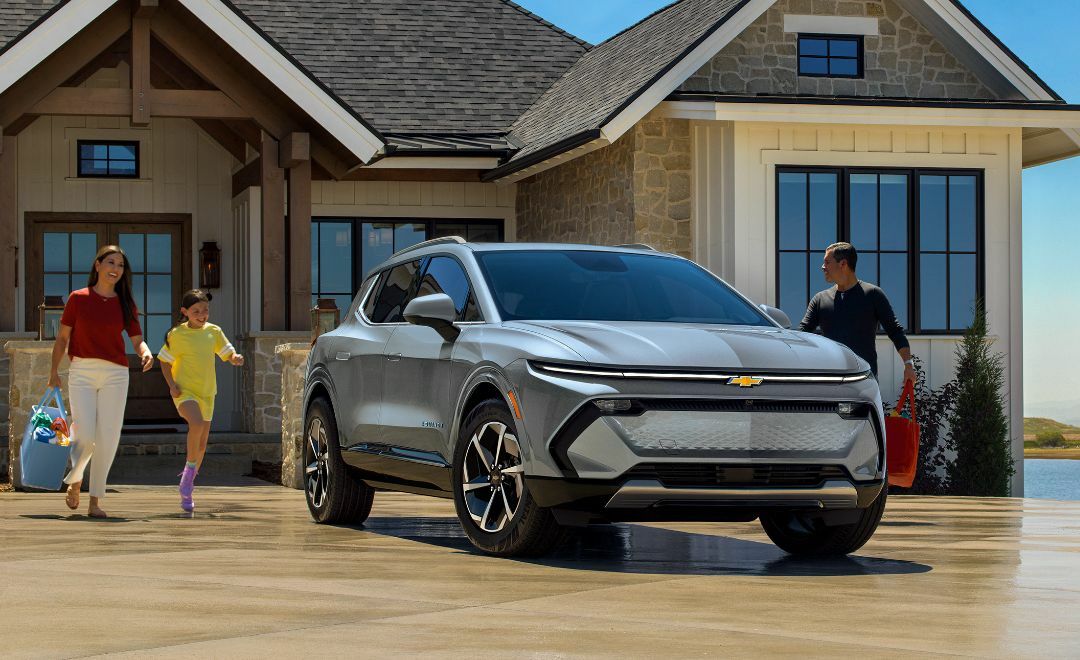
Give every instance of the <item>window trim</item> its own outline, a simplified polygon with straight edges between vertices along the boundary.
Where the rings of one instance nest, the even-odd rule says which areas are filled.
[[[904,328],[907,334],[913,336],[962,336],[967,329],[923,328],[921,324],[921,306],[919,261],[921,256],[919,205],[920,201],[919,176],[924,174],[947,176],[974,176],[976,181],[975,225],[976,235],[976,298],[985,300],[986,286],[985,261],[986,257],[985,204],[985,169],[978,169],[922,167],[900,168],[862,166],[838,167],[797,165],[776,165],[774,175],[774,239],[772,249],[774,257],[774,301],[779,304],[780,286],[780,213],[779,194],[781,173],[834,173],[838,175],[837,241],[849,241],[851,232],[850,219],[850,175],[854,173],[879,174],[905,174],[909,179],[908,200],[908,224],[907,277],[908,285],[907,308],[909,328]],[[951,291],[946,291],[946,316],[947,320]],[[808,243],[804,252],[808,254],[814,252]],[[885,336],[879,331],[877,336]]]
[[[139,179],[141,171],[141,146],[139,140],[114,140],[80,139],[76,141],[76,178],[83,179],[121,179],[126,180]],[[134,171],[130,174],[116,174],[107,172],[103,174],[87,173],[83,171],[83,160],[94,161],[102,160],[93,158],[82,159],[82,146],[121,146],[132,147],[134,151]],[[113,159],[106,157],[106,162],[111,164]],[[116,162],[127,162],[126,160]]]
[[[819,78],[850,79],[861,79],[865,77],[865,64],[864,35],[848,34],[798,33],[796,39],[797,52],[796,57],[796,71],[798,77]],[[823,40],[827,42],[827,51],[829,41],[850,41],[856,43],[856,56],[852,58],[844,56],[836,56],[836,59],[850,60],[855,59],[857,67],[855,75],[826,73],[807,73],[802,71],[803,43],[804,38],[810,39]],[[824,60],[829,68],[828,64],[834,56],[828,54],[825,56],[805,55],[812,58]]]

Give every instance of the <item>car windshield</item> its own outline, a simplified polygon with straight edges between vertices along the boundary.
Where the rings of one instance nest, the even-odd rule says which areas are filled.
[[[478,252],[477,258],[503,320],[562,320],[672,322],[733,325],[772,326],[767,317],[708,272],[691,262],[666,256],[582,250],[507,251]]]

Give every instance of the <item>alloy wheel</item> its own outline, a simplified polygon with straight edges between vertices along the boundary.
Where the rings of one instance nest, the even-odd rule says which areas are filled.
[[[321,420],[317,417],[311,420],[306,436],[307,444],[305,454],[309,461],[305,469],[305,477],[307,494],[314,508],[321,508],[326,501],[329,490],[329,475],[327,434]]]
[[[520,503],[524,492],[523,467],[521,463],[521,451],[517,438],[505,424],[495,421],[485,424],[472,436],[466,449],[462,474],[462,489],[466,506],[472,519],[483,532],[492,533],[500,532],[512,521]]]

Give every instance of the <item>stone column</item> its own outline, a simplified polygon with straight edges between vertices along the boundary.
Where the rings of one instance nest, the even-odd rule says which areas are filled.
[[[280,356],[275,353],[277,345],[297,343],[310,344],[310,332],[274,331],[249,332],[238,339],[240,352],[245,356],[245,364],[241,369],[241,400],[243,431],[250,433],[281,433],[281,394],[282,372]]]
[[[9,470],[11,482],[16,488],[21,488],[21,478],[19,458],[24,428],[28,420],[30,407],[38,403],[47,385],[54,341],[13,340],[6,343],[5,353],[9,362],[10,378],[8,389],[8,406]],[[60,366],[61,387],[65,405],[71,413],[67,386],[68,360],[65,356]]]
[[[303,463],[304,421],[303,396],[306,378],[307,362],[311,347],[309,343],[290,343],[276,346],[275,351],[281,365],[281,428],[282,484],[287,487],[299,489],[303,488],[304,467]]]

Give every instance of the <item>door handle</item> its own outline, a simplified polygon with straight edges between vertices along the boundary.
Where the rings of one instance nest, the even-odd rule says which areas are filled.
[[[351,357],[351,353],[347,352],[336,352],[335,359],[339,361],[348,361]]]
[[[402,354],[400,353],[395,353],[391,354],[387,354],[385,358],[389,361],[394,362],[400,361]]]

